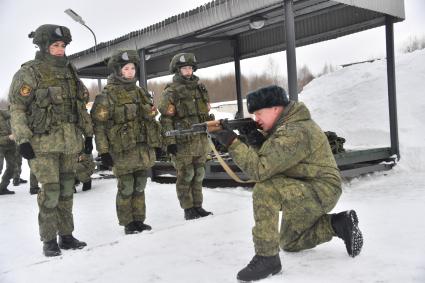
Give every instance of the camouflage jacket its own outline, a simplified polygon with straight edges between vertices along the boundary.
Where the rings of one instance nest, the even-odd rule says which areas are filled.
[[[79,153],[83,146],[83,135],[90,138],[93,134],[91,119],[85,107],[88,94],[82,82],[78,77],[75,69],[66,57],[52,58],[56,56],[44,55],[37,51],[36,59],[22,65],[21,69],[15,74],[10,88],[9,99],[11,106],[11,125],[18,144],[30,142],[35,152],[49,153],[58,152],[69,154]]]
[[[159,110],[161,114],[160,120],[163,131],[178,129],[189,129],[193,124],[200,123],[210,120],[209,113],[209,97],[205,85],[199,83],[198,77],[194,76],[190,80],[182,78],[180,75],[174,75],[172,83],[167,85],[162,94],[159,106]],[[198,134],[190,136],[167,137],[164,145],[177,144],[179,155],[200,156],[205,155],[209,152],[208,142],[206,134]]]
[[[12,134],[10,122],[10,114],[8,110],[0,110],[0,146],[10,146],[15,144],[15,142],[14,141],[10,139],[10,135]]]
[[[331,187],[339,191],[341,186],[341,177],[328,142],[326,136],[317,124],[313,121],[307,108],[302,102],[291,102],[285,109],[273,128],[268,134],[267,138],[259,150],[248,146],[237,139],[232,144],[229,148],[229,152],[237,165],[256,182],[264,182],[273,178],[272,184],[279,185],[279,178],[291,178],[310,183],[315,187]]]
[[[108,78],[108,83],[101,94],[97,96],[92,108],[91,113],[94,124],[95,138],[97,151],[101,154],[108,153],[112,155],[114,162],[114,170],[119,175],[125,172],[130,172],[139,165],[141,169],[153,166],[155,159],[154,147],[161,147],[161,131],[159,123],[155,119],[157,112],[154,108],[146,90],[136,86],[135,82],[124,83],[113,75]],[[135,158],[134,162],[130,161]]]

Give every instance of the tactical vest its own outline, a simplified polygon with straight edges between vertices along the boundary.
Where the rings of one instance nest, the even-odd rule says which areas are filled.
[[[61,127],[62,123],[71,123],[76,124],[81,121],[78,109],[85,109],[84,94],[84,87],[82,83],[78,78],[75,70],[71,67],[58,68],[44,63],[41,61],[35,60],[27,63],[36,76],[37,83],[37,87],[35,91],[35,96],[29,112],[28,122],[30,128],[34,134],[44,134]]]
[[[125,90],[122,86],[112,85],[107,85],[105,88],[109,105],[109,118],[107,124],[107,132],[108,138],[111,142],[112,152],[120,152],[134,148],[138,144],[145,144],[151,147],[161,147],[161,139],[159,123],[155,120],[155,116],[152,112],[152,104],[149,100],[144,92],[139,88],[129,91]]]
[[[177,83],[172,83],[167,85],[166,89],[172,94],[172,98],[176,109],[176,114],[173,118],[174,125],[173,125],[175,129],[185,129],[190,128],[193,124],[197,123],[201,123],[205,122],[209,120],[209,115],[208,104],[209,100],[207,90],[203,84],[198,84],[195,88],[191,89],[185,85]]]

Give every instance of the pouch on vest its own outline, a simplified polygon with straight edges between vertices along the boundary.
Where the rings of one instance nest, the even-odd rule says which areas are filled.
[[[37,89],[35,92],[35,102],[31,109],[31,114],[29,117],[29,124],[31,129],[34,134],[40,134],[47,133],[50,129],[51,124],[52,120],[52,114],[53,116],[50,98],[49,91],[48,89]]]
[[[60,87],[48,87],[48,90],[50,98],[52,103],[56,105],[63,104],[64,101],[62,95],[62,88]]]
[[[162,146],[161,135],[161,128],[159,123],[155,120],[153,120],[145,122],[146,128],[147,140],[147,144],[151,147],[160,147]]]

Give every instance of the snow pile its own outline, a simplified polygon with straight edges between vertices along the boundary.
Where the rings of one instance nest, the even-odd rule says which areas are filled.
[[[325,130],[330,130],[346,138],[345,148],[353,148],[390,147],[388,97],[386,69],[386,60],[380,60],[372,63],[365,63],[348,67],[314,80],[305,87],[299,98],[310,108],[314,120]],[[401,159],[400,164],[403,168],[417,170],[424,170],[425,158],[425,101],[424,97],[425,61],[425,49],[396,57],[396,78],[399,136]]]

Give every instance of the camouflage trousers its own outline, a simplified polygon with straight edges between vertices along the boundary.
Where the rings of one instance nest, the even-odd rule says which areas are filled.
[[[118,190],[116,198],[116,208],[119,225],[123,226],[127,225],[131,222],[136,221],[140,221],[144,222],[146,217],[145,193],[145,189],[147,181],[147,175],[148,175],[146,170],[139,170],[132,173],[117,176],[118,186]]]
[[[284,251],[294,252],[312,248],[322,243],[330,241],[335,234],[332,228],[330,220],[330,214],[325,214],[332,210],[340,196],[341,191],[339,187],[332,187],[320,185],[314,186],[309,183],[279,176],[273,179],[256,184],[253,191],[253,206],[255,223],[252,232],[256,255],[267,256],[276,255],[279,251],[279,245]],[[279,212],[282,211],[282,218],[279,232]]]
[[[13,175],[13,179],[15,179],[20,178],[20,177],[22,170],[22,157],[18,150],[16,150],[16,154],[15,161],[16,159],[15,166]]]
[[[15,169],[13,175],[13,179],[17,179],[20,178],[22,170],[22,157],[18,150],[16,150],[16,159]],[[38,181],[35,175],[31,172],[30,173],[30,188],[34,188],[38,187]]]
[[[180,205],[183,209],[194,207],[201,207],[203,202],[202,185],[203,180],[205,175],[205,170],[206,156],[182,156],[178,155],[172,159],[177,174],[176,187],[177,194]]]
[[[7,188],[10,182],[10,180],[13,176],[14,171],[16,164],[15,166],[16,160],[15,161],[16,153],[16,146],[14,145],[8,146],[0,146],[0,156],[2,156],[6,161],[6,168],[2,177],[0,185],[0,190],[3,190]]]
[[[73,172],[78,156],[77,154],[47,153],[36,153],[36,158],[29,160],[31,171],[41,184],[41,190],[39,191],[37,199],[39,208],[38,220],[40,237],[42,241],[49,241],[56,238],[56,234],[63,235],[71,235],[74,229],[72,209],[73,205],[73,196],[75,180],[75,176]]]

